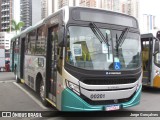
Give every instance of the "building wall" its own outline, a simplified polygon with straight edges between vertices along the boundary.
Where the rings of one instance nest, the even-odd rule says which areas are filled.
[[[2,0],[0,0],[0,18],[1,16],[1,10]],[[2,19],[0,19],[0,31],[1,33],[1,28],[2,24],[1,26]]]
[[[10,43],[11,39],[14,35],[14,33],[0,32],[0,46],[4,46],[5,49],[8,50],[10,49]]]
[[[30,26],[34,25],[35,24],[41,20],[41,0],[23,0],[19,1],[21,2],[21,9],[20,7],[21,11],[21,22],[22,20],[25,24],[25,26],[21,29],[23,30]]]
[[[11,24],[12,17],[13,13],[12,15],[13,9],[12,3],[15,1],[11,0],[2,0],[1,3],[1,31],[7,31],[7,30]]]
[[[21,29],[23,30],[32,25],[32,0],[20,0],[20,4],[21,4],[20,8],[21,14],[20,12],[21,16],[20,14],[20,20],[24,22],[25,24],[25,26]]]
[[[42,0],[41,3],[41,13],[42,11],[41,15],[41,19],[46,18],[48,15],[48,0]]]

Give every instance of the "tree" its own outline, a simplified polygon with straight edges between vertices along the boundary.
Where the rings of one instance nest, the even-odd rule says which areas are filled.
[[[17,23],[14,19],[13,21],[12,19],[11,24],[12,22],[11,27],[11,31],[10,30],[10,26],[7,30],[7,32],[8,32],[15,31],[17,35],[17,32],[21,30],[21,29],[25,24],[25,23],[21,21]]]

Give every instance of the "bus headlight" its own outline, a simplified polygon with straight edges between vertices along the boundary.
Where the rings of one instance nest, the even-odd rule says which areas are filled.
[[[73,91],[79,95],[80,95],[80,91],[79,88],[80,90],[79,86],[71,82],[66,80],[66,84],[68,88],[69,88]]]
[[[136,92],[138,91],[142,83],[141,84],[141,80],[140,79],[137,85]]]

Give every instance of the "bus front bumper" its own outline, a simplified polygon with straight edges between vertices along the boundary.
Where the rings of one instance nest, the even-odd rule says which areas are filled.
[[[87,103],[81,98],[69,89],[68,88],[66,89],[62,92],[62,103],[61,110],[64,111],[104,111],[106,106],[108,105],[90,105]],[[134,106],[140,103],[140,98],[141,96],[142,84],[139,89],[131,100],[127,102],[118,104],[121,108],[126,108]]]

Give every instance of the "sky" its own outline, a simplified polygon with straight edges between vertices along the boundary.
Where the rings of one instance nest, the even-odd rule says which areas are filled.
[[[147,14],[159,15],[160,13],[159,14],[159,9],[160,3],[159,5],[160,1],[160,0],[139,0],[140,2],[140,11],[144,14],[148,13]]]
[[[20,21],[20,0],[14,0],[14,20],[18,22]]]
[[[155,35],[156,35],[157,30],[160,30],[160,14],[159,10],[160,12],[160,6],[159,8],[160,4],[160,0],[139,0],[140,4],[140,17],[139,22],[141,33],[151,32],[152,33]],[[144,25],[143,22],[144,24],[143,18],[143,14],[152,15],[156,17],[155,20],[155,25],[157,29],[152,30],[148,31],[145,30],[143,26]]]

